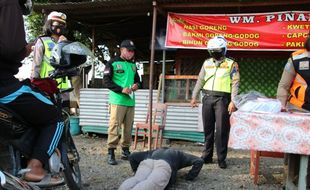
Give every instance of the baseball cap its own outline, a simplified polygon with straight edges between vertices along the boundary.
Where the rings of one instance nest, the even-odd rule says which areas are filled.
[[[134,44],[133,41],[129,40],[124,40],[123,42],[122,40],[120,47],[123,48],[127,48],[129,50],[135,50],[136,49]]]

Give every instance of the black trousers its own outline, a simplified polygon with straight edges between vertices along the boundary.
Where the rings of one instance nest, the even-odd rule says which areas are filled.
[[[214,96],[206,94],[203,98],[202,117],[204,129],[205,141],[205,146],[201,157],[205,160],[212,159],[213,156],[214,142],[215,141],[218,159],[219,162],[225,160],[227,156],[227,148],[229,135],[230,125],[229,119],[228,106],[230,102],[230,98],[223,96]]]
[[[53,103],[38,90],[24,83],[20,83],[20,85],[18,85],[16,80],[8,80],[7,83],[3,80],[0,83],[0,90],[4,93],[6,89],[11,88],[12,85],[18,87],[14,92],[11,92],[5,96],[0,97],[0,102],[15,112],[32,127],[36,129],[38,132],[34,142],[30,156],[31,158],[35,158],[39,160],[43,163],[46,163],[54,151],[58,144],[61,137],[62,131],[63,133],[64,124],[62,120],[61,113]]]

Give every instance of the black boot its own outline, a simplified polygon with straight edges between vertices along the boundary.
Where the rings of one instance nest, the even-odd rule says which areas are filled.
[[[121,159],[126,160],[128,160],[130,154],[131,154],[128,147],[126,147],[122,148],[122,150]]]
[[[115,159],[114,149],[115,150],[114,148],[109,148],[108,151],[108,164],[111,165],[117,165],[117,163]]]
[[[222,169],[226,169],[227,167],[226,161],[224,160],[225,161],[220,161],[218,162],[218,166]]]

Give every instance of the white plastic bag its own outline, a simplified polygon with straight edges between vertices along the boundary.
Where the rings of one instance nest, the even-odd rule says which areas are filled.
[[[258,92],[254,91],[250,91],[250,92],[245,94],[241,94],[237,96],[234,102],[239,111],[252,112],[271,113],[279,113],[281,110],[281,102],[278,100],[265,97],[264,95]]]

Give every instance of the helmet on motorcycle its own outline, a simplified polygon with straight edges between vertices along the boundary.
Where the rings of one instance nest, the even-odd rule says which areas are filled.
[[[64,35],[67,33],[66,26],[66,20],[67,16],[63,13],[54,11],[48,15],[45,23],[43,29],[45,34],[48,35],[54,34],[59,35]]]
[[[60,42],[54,47],[52,51],[52,55],[50,60],[50,64],[55,68],[71,68],[76,67],[86,62],[87,55],[88,56],[93,56],[92,52],[84,45],[82,43],[78,42],[77,42],[64,41]]]
[[[207,43],[207,48],[209,53],[211,57],[217,60],[221,60],[226,54],[227,48],[227,43],[226,39],[222,36],[217,36],[209,40],[208,45]]]

